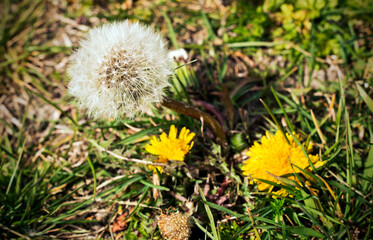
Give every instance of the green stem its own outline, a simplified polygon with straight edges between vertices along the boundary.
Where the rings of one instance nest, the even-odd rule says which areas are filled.
[[[170,98],[165,97],[162,103],[163,106],[168,108],[179,113],[196,119],[199,120],[203,119],[203,120],[214,133],[216,135],[218,143],[223,146],[226,142],[226,136],[224,131],[222,127],[215,118],[214,118],[209,114],[200,110],[197,108],[186,104],[181,102],[176,101]]]

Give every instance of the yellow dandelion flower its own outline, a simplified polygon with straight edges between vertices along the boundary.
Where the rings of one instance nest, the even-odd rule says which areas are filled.
[[[306,169],[310,168],[308,159],[304,154],[301,148],[295,141],[291,135],[287,134],[288,142],[281,131],[278,131],[274,136],[267,132],[266,136],[262,136],[261,143],[255,142],[246,154],[250,158],[244,162],[244,166],[242,168],[244,175],[250,176],[258,186],[258,190],[262,191],[267,189],[272,190],[272,185],[262,182],[256,179],[262,179],[280,183],[282,183],[269,174],[270,173],[276,176],[280,176],[293,173],[293,169],[291,166],[290,162],[302,169]],[[322,164],[319,160],[318,155],[309,155],[308,156],[315,166],[321,166]],[[301,172],[298,168],[294,167],[294,172]],[[297,181],[296,176],[291,176],[290,179]],[[283,191],[279,191],[280,195],[287,195]],[[299,139],[299,135],[293,135],[298,139]],[[308,151],[311,151],[309,147]]]
[[[173,124],[169,132],[168,136],[164,133],[162,133],[159,141],[154,135],[150,141],[150,144],[145,145],[145,150],[154,155],[158,155],[158,159],[154,162],[167,163],[171,160],[184,161],[185,156],[193,146],[194,144],[192,140],[195,135],[194,133],[190,133],[190,130],[185,127],[184,126],[180,132],[179,137],[176,136],[178,131]],[[155,167],[161,172],[162,172],[162,167]],[[151,169],[156,169],[152,166],[150,166]]]

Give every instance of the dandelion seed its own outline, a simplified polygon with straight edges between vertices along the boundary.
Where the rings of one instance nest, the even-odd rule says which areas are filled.
[[[71,78],[69,85],[69,93],[76,98],[79,105],[83,108],[88,109],[88,114],[97,119],[106,118],[133,117],[157,103],[161,103],[164,97],[164,88],[169,86],[168,78],[172,71],[172,65],[167,55],[166,44],[160,35],[149,28],[138,23],[131,23],[127,21],[103,25],[89,31],[85,39],[81,42],[81,46],[72,56],[72,62],[67,72]]]
[[[246,153],[249,157],[249,159],[245,161],[242,168],[243,174],[251,177],[258,186],[259,192],[267,189],[271,190],[273,186],[257,179],[262,179],[271,181],[281,183],[269,174],[280,176],[293,173],[293,169],[290,164],[289,159],[293,165],[295,165],[302,169],[309,169],[309,162],[307,158],[304,154],[300,146],[294,140],[291,135],[287,134],[288,142],[281,131],[278,131],[274,136],[267,132],[265,136],[261,138],[261,143],[255,142],[253,146]],[[318,155],[309,155],[308,156],[313,164],[317,167],[323,165],[319,160]],[[282,189],[276,193],[283,195],[287,195],[287,190]],[[288,177],[294,181],[298,181],[295,176]],[[294,172],[301,172],[298,168],[294,167]],[[298,138],[300,136],[294,135]]]

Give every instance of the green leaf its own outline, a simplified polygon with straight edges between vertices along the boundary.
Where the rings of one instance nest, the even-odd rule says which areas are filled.
[[[305,227],[299,226],[295,226],[297,227],[286,227],[286,230],[292,232],[290,233],[296,234],[300,236],[306,237],[309,236],[316,237],[322,239],[326,238],[325,237],[323,234],[313,229]]]

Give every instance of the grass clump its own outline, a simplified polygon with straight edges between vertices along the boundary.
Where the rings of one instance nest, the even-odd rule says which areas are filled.
[[[253,3],[242,1],[205,2],[185,1],[133,1],[103,3],[99,1],[65,2],[24,0],[1,2],[0,47],[1,94],[0,99],[0,236],[5,239],[12,238],[34,239],[59,238],[187,239],[302,239],[370,239],[372,232],[373,131],[372,6],[369,1],[261,1]],[[139,109],[145,114],[128,119],[119,117],[97,121],[89,118],[72,104],[74,100],[67,93],[69,78],[66,73],[72,52],[77,52],[79,41],[89,29],[115,20],[122,21],[127,19],[148,25],[168,40],[170,50],[178,50],[167,84],[163,84],[166,102],[149,109]],[[276,173],[277,162],[258,160],[253,166],[245,168],[254,157],[249,152],[265,141],[266,134],[285,136],[282,144],[291,143],[297,154],[283,155],[289,171]],[[279,146],[275,144],[260,154],[262,158]],[[175,130],[184,128],[195,134],[192,139],[184,129],[181,137]],[[265,171],[260,175],[255,174],[254,167]],[[170,217],[173,224],[172,230],[166,223]],[[187,106],[193,106],[193,114],[188,114]],[[156,151],[148,146],[159,147]]]

